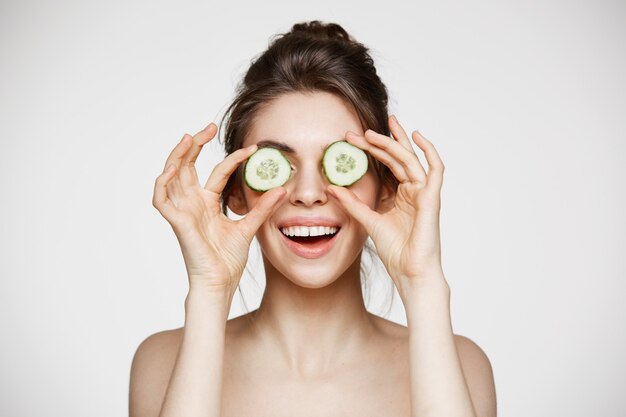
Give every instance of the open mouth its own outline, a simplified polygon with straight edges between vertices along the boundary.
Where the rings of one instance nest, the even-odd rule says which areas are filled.
[[[308,232],[301,229],[285,228],[281,228],[280,232],[283,236],[288,247],[297,254],[306,258],[316,258],[322,256],[329,251],[333,246],[339,231],[341,227],[315,228],[308,231],[309,236],[296,236],[296,234],[303,234]]]
[[[312,236],[285,236],[289,239],[297,243],[307,245],[313,245],[329,241],[338,233],[326,235]]]
[[[286,227],[280,228],[281,233],[290,240],[302,244],[313,244],[330,240],[339,233],[340,227],[336,226],[330,227],[320,226],[318,227],[313,227],[309,228],[301,227]]]

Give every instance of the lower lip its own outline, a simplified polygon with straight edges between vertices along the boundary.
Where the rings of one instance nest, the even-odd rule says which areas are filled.
[[[339,234],[339,229],[337,232],[330,240],[320,243],[313,245],[303,245],[296,242],[290,239],[282,233],[279,228],[278,231],[282,237],[284,242],[289,248],[292,252],[301,257],[309,259],[314,259],[319,258],[323,256],[329,252],[332,248]]]

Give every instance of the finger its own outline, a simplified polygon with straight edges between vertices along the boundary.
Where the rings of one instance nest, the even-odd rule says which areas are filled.
[[[284,187],[277,187],[263,193],[253,208],[248,212],[244,218],[240,220],[243,231],[250,241],[261,226],[280,204],[284,199],[287,192]]]
[[[402,127],[399,123],[395,115],[392,115],[389,119],[389,125],[392,136],[408,150],[414,152],[413,148],[406,133]]]
[[[410,181],[404,167],[387,152],[373,145],[369,144],[365,138],[359,135],[356,135],[349,131],[347,136],[348,142],[366,151],[386,165],[392,172],[401,184]]]
[[[174,165],[170,165],[162,174],[156,178],[152,203],[155,208],[167,219],[171,218],[176,209],[172,201],[168,198],[167,191],[167,186],[168,184],[175,174],[176,170]]]
[[[227,182],[231,175],[241,163],[254,153],[257,149],[257,145],[252,145],[246,148],[241,148],[229,155],[214,168],[209,177],[204,188],[218,195],[222,192]]]
[[[379,220],[380,214],[373,210],[359,199],[354,192],[345,187],[332,185],[328,185],[327,190],[339,201],[346,211],[362,225],[370,236],[372,236],[375,223]]]
[[[420,162],[417,156],[413,151],[409,151],[396,141],[389,137],[378,133],[368,128],[364,135],[365,139],[370,143],[375,145],[385,150],[400,162],[405,169],[411,182],[420,182],[425,184],[427,179],[425,171]]]
[[[412,138],[418,147],[423,150],[429,166],[427,187],[428,185],[440,190],[443,182],[443,175],[445,167],[438,153],[433,144],[420,134],[416,129],[412,134]]]
[[[179,171],[180,164],[185,154],[188,150],[191,144],[190,138],[193,138],[189,135],[185,133],[181,140],[174,148],[166,160],[164,170],[165,171],[170,164],[174,164],[176,166],[176,170]]]
[[[167,188],[171,195],[179,196],[184,194],[183,187],[180,178],[180,166],[182,162],[182,159],[188,150],[192,142],[192,137],[186,133],[179,143],[174,148],[171,152],[166,161],[164,171],[172,163],[175,167],[175,177],[168,183]]]
[[[184,134],[181,140],[174,148],[166,160],[164,171],[171,165],[174,165],[175,169],[173,174],[173,178],[167,183],[166,188],[169,195],[178,196],[183,195],[183,188],[180,181],[179,175],[179,168],[180,160],[188,148],[190,135]]]
[[[191,145],[187,152],[184,155],[181,162],[180,175],[182,184],[186,187],[198,184],[198,176],[195,167],[195,163],[200,152],[203,146],[211,140],[215,135],[217,131],[217,126],[211,122],[202,130],[193,136]]]
[[[202,130],[196,134],[193,138],[194,143],[183,161],[186,163],[194,164],[196,161],[202,147],[204,145],[214,138],[217,131],[217,125],[211,122]]]

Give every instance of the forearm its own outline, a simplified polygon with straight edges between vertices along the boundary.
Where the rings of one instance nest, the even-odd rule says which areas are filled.
[[[450,290],[442,274],[430,280],[438,285],[403,288],[403,299],[406,311],[409,334],[412,417],[476,417],[457,351],[451,322],[450,307]]]
[[[231,297],[227,292],[219,292],[195,289],[190,289],[185,302],[185,323],[183,337],[169,384],[165,396],[159,417],[218,417],[220,414],[225,333],[226,324],[230,307]]]

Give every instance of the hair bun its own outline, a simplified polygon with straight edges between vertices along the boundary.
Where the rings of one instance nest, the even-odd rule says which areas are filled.
[[[349,34],[339,25],[335,23],[324,23],[318,20],[312,20],[314,21],[295,23],[291,29],[291,34],[302,34],[314,39],[325,40],[337,40],[347,42],[349,43],[353,41]]]

